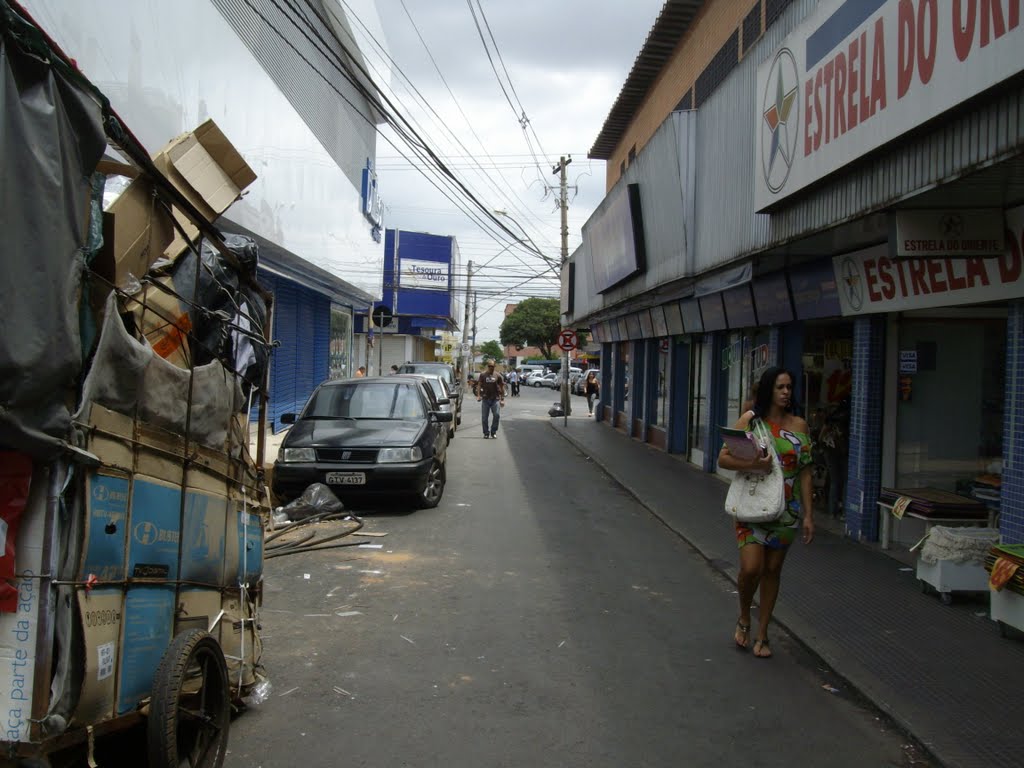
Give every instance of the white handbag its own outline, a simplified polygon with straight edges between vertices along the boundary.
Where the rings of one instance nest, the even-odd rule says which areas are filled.
[[[785,495],[784,478],[780,462],[770,433],[761,420],[757,418],[754,433],[760,445],[771,452],[772,462],[770,473],[760,473],[736,471],[730,484],[725,503],[725,511],[739,522],[758,523],[772,522],[780,518],[785,508]]]

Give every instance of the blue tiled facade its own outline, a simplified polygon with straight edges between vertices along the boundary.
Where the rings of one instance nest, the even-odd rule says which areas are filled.
[[[781,334],[778,326],[772,326],[769,330],[769,339],[768,343],[769,349],[769,366],[778,366],[780,363]]]
[[[1000,532],[1004,543],[1024,543],[1024,300],[1010,303],[1007,324],[1006,373],[1006,393],[1004,417],[1003,469],[1001,491]]]
[[[845,503],[846,511],[846,531],[849,536],[863,540],[878,540],[878,522],[877,503],[881,486],[881,454],[884,393],[884,356],[886,319],[880,316],[858,317],[854,325],[853,376],[849,447],[849,470]]]

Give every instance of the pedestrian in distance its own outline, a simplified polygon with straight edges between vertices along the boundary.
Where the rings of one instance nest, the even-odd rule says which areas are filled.
[[[753,648],[753,654],[761,659],[773,656],[767,633],[779,592],[782,567],[789,547],[801,529],[804,544],[810,544],[814,536],[811,471],[811,442],[806,421],[793,413],[795,399],[792,373],[784,369],[773,366],[764,372],[759,382],[753,408],[742,414],[735,425],[735,429],[750,430],[756,419],[760,420],[771,434],[773,447],[778,456],[784,479],[785,506],[780,519],[769,523],[754,524],[736,521],[735,526],[740,564],[738,580],[739,614],[734,633],[735,645],[744,649],[748,646],[751,630],[751,606],[755,592],[760,588],[758,629]],[[723,446],[718,457],[719,466],[727,470],[766,473],[771,470],[773,457],[769,451],[749,460],[737,459]]]
[[[365,366],[360,366],[355,373],[355,377],[361,378],[366,376],[366,370],[367,370]]]
[[[506,378],[509,385],[510,392],[510,396],[514,397],[518,396],[519,384],[519,376],[517,371],[514,369],[508,373]]]
[[[595,372],[591,371],[587,376],[584,388],[588,407],[589,415],[593,415],[593,406],[595,398],[599,398],[600,390],[600,384]]]
[[[478,377],[476,390],[478,402],[483,403],[481,412],[483,435],[485,439],[495,437],[500,419],[500,408],[504,408],[505,384],[503,377],[495,371],[495,362],[487,362],[486,371]]]
[[[390,375],[397,375],[399,371],[399,370],[398,366],[394,364],[390,366]]]

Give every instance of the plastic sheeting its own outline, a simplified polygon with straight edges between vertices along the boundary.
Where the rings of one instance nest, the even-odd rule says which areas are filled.
[[[244,407],[245,401],[236,379],[218,360],[196,367],[193,372],[191,417],[188,410],[190,372],[160,358],[149,344],[138,341],[129,335],[119,314],[116,293],[108,297],[104,314],[105,318],[97,351],[83,388],[83,411],[91,402],[181,435],[186,435],[186,423],[189,418],[189,438],[209,447],[220,448],[224,446],[232,416]]]
[[[0,39],[0,177],[0,208],[3,212],[4,228],[0,249],[3,278],[0,285],[0,442],[40,459],[52,459],[69,436],[70,413],[82,367],[78,306],[88,228],[90,177],[106,146],[100,108],[94,99],[46,63],[22,52],[5,33]]]

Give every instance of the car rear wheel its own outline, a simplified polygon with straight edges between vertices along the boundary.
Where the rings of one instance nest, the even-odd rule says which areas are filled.
[[[443,495],[446,481],[446,471],[445,464],[436,459],[431,466],[424,489],[417,498],[417,506],[421,509],[428,509],[437,507]]]

